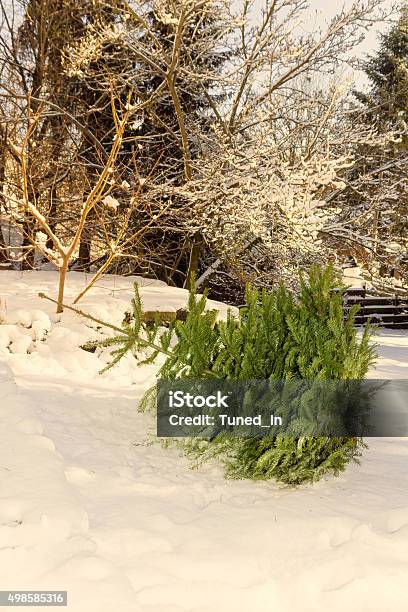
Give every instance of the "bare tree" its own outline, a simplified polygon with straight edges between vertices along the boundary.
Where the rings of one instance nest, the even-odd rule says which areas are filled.
[[[58,237],[51,225],[40,211],[31,186],[30,159],[30,139],[41,116],[41,108],[38,109],[35,115],[30,113],[28,120],[28,129],[20,148],[14,145],[14,149],[19,155],[21,166],[23,206],[26,213],[31,215],[50,242],[53,248],[49,248],[39,232],[27,233],[26,238],[32,242],[59,270],[59,282],[57,312],[62,312],[65,281],[69,264],[78,246],[88,216],[98,203],[107,197],[111,180],[111,175],[122,143],[123,135],[127,119],[127,114],[122,119],[118,116],[112,95],[112,110],[116,131],[114,141],[107,161],[97,181],[86,198],[78,213],[78,219],[73,222],[73,235],[70,241],[66,244]]]

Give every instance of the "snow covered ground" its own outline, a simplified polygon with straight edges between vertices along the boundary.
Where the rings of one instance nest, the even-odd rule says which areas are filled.
[[[0,280],[0,392],[0,589],[68,590],[68,609],[74,612],[265,612],[344,611],[369,612],[389,610],[401,612],[408,608],[408,439],[371,439],[360,466],[351,466],[341,477],[294,489],[268,483],[224,481],[221,469],[210,465],[194,472],[176,450],[148,443],[149,417],[138,413],[137,402],[154,378],[154,366],[135,369],[132,357],[100,377],[101,358],[78,347],[97,333],[73,313],[54,314],[52,304],[36,297],[39,290],[55,297],[57,276],[52,272],[0,272]],[[80,304],[82,309],[119,324],[129,304],[133,279],[112,277],[103,279]],[[408,334],[382,331],[378,337],[380,358],[374,378],[408,378]],[[186,292],[146,280],[140,292],[146,308],[176,309],[185,302]],[[84,274],[70,273],[68,281],[67,302],[83,287]]]

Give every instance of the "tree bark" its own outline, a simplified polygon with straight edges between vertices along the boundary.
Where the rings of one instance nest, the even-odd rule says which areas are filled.
[[[79,254],[77,263],[77,267],[82,271],[90,271],[91,253],[91,240],[86,227],[84,231],[81,237],[79,248]]]
[[[23,236],[23,240],[22,244],[23,250],[22,267],[21,265],[22,270],[29,270],[34,269],[35,250],[33,246],[32,241],[30,237],[33,233],[33,221],[27,218],[27,215],[22,226]]]
[[[1,216],[5,208],[5,203],[3,191],[4,187],[5,179],[5,169],[6,157],[5,153],[6,149],[5,142],[5,138],[1,144],[0,167],[0,263],[4,263],[8,261],[8,255],[7,246],[4,237],[3,233],[3,229],[1,221]]]
[[[57,303],[57,309],[56,311],[58,314],[63,312],[64,308],[63,299],[64,301],[64,291],[66,275],[68,268],[69,258],[65,258],[59,272],[59,285]]]

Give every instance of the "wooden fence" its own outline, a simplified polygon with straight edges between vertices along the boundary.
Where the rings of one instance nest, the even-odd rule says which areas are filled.
[[[390,296],[380,296],[363,289],[351,288],[344,294],[344,303],[345,313],[349,310],[352,305],[359,304],[360,308],[356,316],[356,324],[361,325],[365,324],[368,320],[385,328],[400,329],[408,329],[408,297],[396,295]]]

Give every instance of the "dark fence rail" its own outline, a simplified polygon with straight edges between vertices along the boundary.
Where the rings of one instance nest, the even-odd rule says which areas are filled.
[[[408,297],[396,294],[392,296],[386,296],[376,295],[363,288],[350,288],[344,295],[344,307],[346,314],[354,304],[360,304],[360,309],[357,314],[355,320],[357,325],[363,325],[369,321],[386,328],[401,329],[408,329]]]

